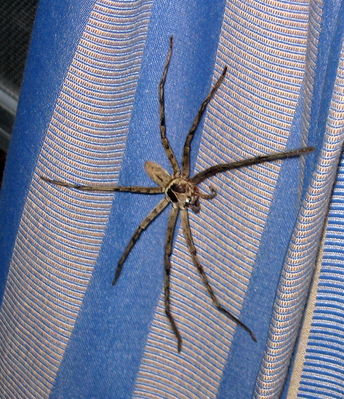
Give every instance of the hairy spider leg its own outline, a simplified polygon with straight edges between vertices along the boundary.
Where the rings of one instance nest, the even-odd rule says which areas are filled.
[[[95,186],[81,185],[52,179],[42,176],[40,176],[41,179],[49,183],[60,186],[65,187],[76,189],[81,191],[96,192],[129,192],[141,194],[160,194],[164,192],[164,189],[161,187],[155,187],[133,186],[111,186],[99,185]]]
[[[165,106],[165,93],[164,95],[165,88],[165,84],[168,71],[170,64],[173,48],[173,36],[171,36],[169,43],[169,49],[163,71],[163,74],[159,84],[159,94],[160,116],[160,129],[161,141],[166,153],[167,157],[172,165],[173,171],[175,175],[179,174],[180,170],[178,162],[172,148],[166,135],[166,129]]]
[[[195,186],[207,179],[219,173],[252,165],[300,156],[314,150],[313,146],[290,151],[270,154],[230,163],[215,165],[200,172],[188,180]],[[165,312],[178,342],[178,353],[182,349],[182,339],[171,311],[170,296],[170,282],[171,260],[174,232],[180,209],[172,207],[169,218],[166,238],[164,262],[165,266],[164,294],[165,300]],[[84,185],[69,183],[40,176],[45,182],[82,191],[99,192],[129,192],[141,194],[160,194],[165,192],[166,188],[164,184],[166,179],[152,172],[152,163],[150,163],[149,175],[161,187],[127,186]],[[253,340],[257,341],[252,331],[236,317],[222,307],[217,299],[201,264],[198,259],[189,222],[188,209],[183,209],[182,214],[182,224],[185,238],[194,264],[198,271],[215,307],[221,312],[248,332]],[[165,105],[164,91],[166,79],[173,51],[173,37],[170,36],[169,49],[165,63],[162,77],[159,86],[160,122],[160,129],[161,141],[174,172],[175,177],[181,173],[178,162],[166,136]],[[191,144],[194,134],[198,127],[206,108],[224,79],[227,70],[226,66],[221,75],[200,107],[184,143],[182,166],[182,173],[184,178],[189,178],[190,170],[190,154]],[[112,283],[114,285],[120,276],[125,261],[141,234],[166,207],[170,202],[165,196],[141,223],[134,233],[123,253],[118,263]],[[203,199],[213,199],[216,194],[215,188],[210,187],[210,194],[199,193],[199,197]]]
[[[120,259],[118,262],[114,277],[111,285],[115,285],[119,278],[123,268],[123,265],[127,258],[130,252],[139,238],[141,234],[165,208],[169,205],[169,201],[164,197],[146,217],[140,224],[136,230],[131,238]]]
[[[190,154],[191,144],[194,134],[198,127],[204,113],[209,103],[222,83],[227,71],[227,67],[225,67],[221,75],[215,84],[212,88],[207,96],[202,103],[198,111],[191,127],[188,133],[184,144],[182,164],[182,175],[185,177],[189,177],[190,173]]]
[[[249,333],[253,341],[257,341],[255,336],[251,329],[249,328],[235,316],[225,309],[219,302],[211,286],[203,268],[203,267],[198,259],[197,254],[196,248],[193,241],[191,229],[190,227],[188,211],[186,210],[182,210],[182,222],[183,230],[187,245],[189,249],[193,262],[199,273],[201,277],[203,283],[215,307],[222,313],[226,315],[229,319],[233,321],[242,328]]]
[[[165,271],[164,286],[165,313],[170,323],[172,330],[175,335],[177,339],[177,347],[179,353],[182,347],[182,339],[171,311],[170,289],[171,265],[171,258],[173,242],[174,233],[179,212],[179,208],[172,207],[171,210],[168,221],[165,249],[164,260]]]
[[[235,161],[231,163],[227,163],[215,165],[204,170],[200,172],[195,175],[190,179],[193,184],[197,185],[207,179],[217,174],[225,172],[230,170],[237,169],[253,165],[285,159],[298,157],[304,154],[314,151],[314,147],[305,147],[289,151],[269,154],[255,157],[239,161]]]

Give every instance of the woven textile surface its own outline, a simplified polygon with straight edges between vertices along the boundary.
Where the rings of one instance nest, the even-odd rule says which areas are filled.
[[[343,120],[343,5],[341,1],[269,1],[95,0],[49,2],[42,0],[38,8],[13,137],[0,198],[1,301],[0,324],[0,398],[56,399],[159,398],[197,399],[226,398],[341,398],[343,364],[341,334],[343,330],[341,251],[342,168],[338,170],[344,137]],[[212,201],[203,201],[200,214],[192,214],[190,222],[199,257],[220,302],[255,332],[257,342],[213,306],[187,249],[181,227],[177,226],[172,255],[171,291],[172,310],[184,342],[180,354],[163,308],[164,248],[168,216],[165,211],[144,232],[127,259],[121,277],[114,288],[111,283],[118,259],[139,223],[159,201],[160,197],[127,193],[85,192],[49,184],[41,179],[41,175],[77,184],[153,185],[143,168],[147,159],[171,170],[160,141],[158,87],[172,34],[174,46],[165,92],[167,136],[180,161],[184,142],[200,104],[227,65],[227,75],[209,106],[192,143],[191,165],[195,173],[212,165],[311,145],[316,149],[306,156],[253,166],[217,175],[208,182],[219,192]]]

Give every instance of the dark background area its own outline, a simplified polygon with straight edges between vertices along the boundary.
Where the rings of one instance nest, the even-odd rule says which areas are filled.
[[[0,181],[1,181],[6,158],[6,155],[9,144],[18,101],[27,52],[29,44],[35,13],[37,8],[38,0],[1,0],[0,5]]]

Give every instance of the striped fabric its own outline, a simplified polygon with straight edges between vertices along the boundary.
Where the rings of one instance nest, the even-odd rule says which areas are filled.
[[[136,1],[129,4],[125,1],[98,0],[95,4],[79,43],[65,79],[46,135],[23,211],[14,249],[2,307],[0,344],[2,381],[0,391],[1,398],[48,398],[72,331],[99,252],[112,203],[112,195],[61,190],[54,186],[43,185],[39,175],[79,182],[117,182],[127,133],[149,18],[152,1]]]
[[[336,174],[336,168],[342,149],[344,139],[343,120],[343,63],[340,63],[338,71],[333,100],[330,107],[324,144],[319,159],[317,168],[314,174],[302,208],[292,240],[282,275],[276,298],[268,343],[257,384],[256,398],[273,398],[278,397],[282,387],[279,381],[284,380],[287,370],[292,349],[294,346],[302,313],[300,309],[304,307],[309,288],[309,284],[313,274],[313,268],[324,220],[328,211],[328,204]],[[317,316],[313,322],[317,323]],[[321,295],[321,290],[317,293]]]
[[[343,384],[340,333],[342,326],[339,258],[341,249],[340,202],[342,169],[338,176],[316,276],[288,388],[288,372],[317,255],[343,141],[343,57],[338,65],[342,2],[330,4],[319,0],[278,1],[236,0],[79,0],[53,4],[42,0],[19,115],[0,204],[9,216],[0,215],[0,222],[17,218],[0,239],[9,268],[0,315],[0,399],[109,399],[180,399],[315,398],[320,389],[322,398],[339,398]],[[196,172],[215,164],[310,145],[317,147],[313,154],[301,158],[259,165],[218,175],[201,186],[207,193],[209,184],[217,188],[218,196],[210,201],[203,201],[200,215],[191,214],[191,227],[201,262],[220,302],[255,332],[257,344],[246,332],[215,309],[190,258],[181,229],[177,228],[172,259],[171,290],[172,311],[183,338],[182,353],[177,352],[176,339],[165,316],[163,292],[163,252],[167,213],[163,213],[143,234],[125,263],[122,275],[115,287],[110,286],[115,266],[130,236],[161,197],[82,192],[45,183],[39,175],[80,184],[151,185],[142,167],[148,159],[169,167],[160,142],[157,90],[171,34],[175,44],[166,86],[167,133],[179,161],[185,136],[200,104],[226,65],[229,71],[211,103],[192,144],[192,161]],[[68,37],[64,54],[48,53],[57,29],[59,42]],[[42,68],[42,87],[37,80],[33,94],[28,82],[38,74],[30,65]],[[39,96],[31,118],[25,118],[33,95]],[[16,153],[23,157],[21,170],[15,165]],[[45,45],[50,62],[39,58]],[[16,202],[10,197],[11,192],[22,193]]]
[[[288,398],[342,398],[344,385],[343,366],[343,353],[344,349],[343,334],[344,327],[343,312],[344,291],[343,286],[343,248],[344,244],[342,224],[343,214],[343,198],[344,160],[342,155],[331,201],[326,228],[310,296],[308,302],[305,318],[295,360],[291,383],[289,389]],[[343,47],[327,125],[327,134],[331,140],[331,149],[324,158],[324,162],[333,164],[333,158],[337,158],[341,150],[341,146],[344,140],[344,49]],[[324,173],[320,176],[324,179]]]
[[[215,80],[224,66],[228,65],[228,77],[209,106],[205,121],[196,167],[197,171],[218,163],[251,157],[262,152],[284,151],[288,139],[303,78],[304,58],[300,52],[300,47],[306,50],[308,7],[307,2],[301,9],[299,4],[292,9],[289,4],[284,7],[267,7],[254,1],[231,1],[226,3],[215,65]],[[221,382],[223,372],[237,327],[217,311],[211,303],[190,258],[181,231],[176,240],[172,284],[174,312],[184,340],[182,357],[176,355],[174,339],[164,315],[163,293],[159,301],[136,382],[134,398],[216,398]],[[192,226],[202,262],[220,299],[233,313],[239,316],[242,309],[279,176],[281,163],[255,167],[213,177],[211,184],[221,189],[216,199],[203,204],[201,215],[192,217]],[[286,28],[267,31],[267,26],[293,14],[294,23]],[[253,349],[249,336],[245,336],[246,345]],[[263,88],[269,80],[269,91]]]

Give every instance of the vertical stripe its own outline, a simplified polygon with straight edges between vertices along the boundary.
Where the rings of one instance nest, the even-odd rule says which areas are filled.
[[[13,253],[0,319],[0,344],[2,384],[0,390],[1,398],[47,398],[49,394],[70,337],[99,252],[112,203],[112,195],[78,192],[47,184],[40,179],[40,175],[86,184],[117,181],[125,144],[150,14],[152,0],[121,1],[97,0],[80,40],[62,86],[45,139],[23,212]]]
[[[267,347],[257,382],[256,393],[256,398],[273,398],[278,397],[283,387],[283,382],[287,372],[290,359],[296,338],[314,268],[315,259],[324,221],[328,210],[328,203],[336,174],[338,161],[342,148],[344,137],[343,113],[344,109],[343,105],[344,61],[342,53],[329,111],[322,151],[308,191],[305,198],[291,243],[276,298]],[[322,335],[319,329],[318,334]]]
[[[228,65],[228,75],[210,105],[206,115],[201,143],[196,167],[197,171],[215,164],[284,149],[289,136],[303,78],[306,47],[308,12],[308,2],[288,3],[273,1],[266,6],[264,2],[231,0],[226,3],[225,12],[216,59],[214,81],[218,78],[224,66]],[[182,234],[178,233],[172,260],[172,310],[183,338],[183,352],[178,356],[175,339],[164,314],[163,296],[161,295],[152,324],[136,383],[134,398],[216,398],[236,326],[214,308],[191,261]],[[201,261],[220,301],[226,308],[239,317],[269,211],[280,169],[280,162],[240,170],[214,177],[210,183],[218,189],[218,195],[213,201],[203,201],[201,215],[191,215],[191,226]]]
[[[342,156],[331,201],[326,229],[319,258],[310,296],[309,298],[302,330],[288,395],[289,399],[314,397],[315,393],[318,397],[327,398],[342,398],[344,384],[343,371],[341,367],[344,349],[343,338],[344,323],[343,318],[343,261],[344,257],[343,234],[343,198],[344,160]],[[328,124],[328,134],[341,131],[342,139],[344,138],[344,48],[338,72]]]

